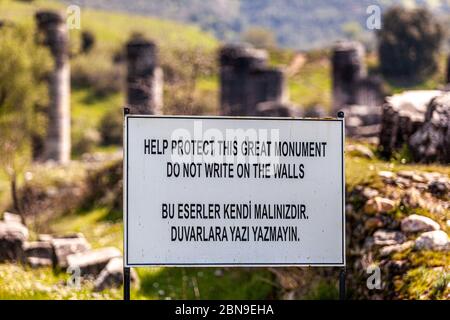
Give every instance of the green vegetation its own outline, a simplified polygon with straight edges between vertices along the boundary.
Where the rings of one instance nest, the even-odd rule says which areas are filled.
[[[369,16],[366,11],[370,5],[378,5],[382,12],[394,4],[398,4],[406,6],[427,6],[439,14],[449,13],[449,7],[445,1],[427,0],[385,0],[381,1],[363,0],[326,0],[304,1],[276,0],[278,1],[262,0],[255,1],[241,0],[226,1],[218,0],[196,0],[182,1],[168,0],[164,1],[114,0],[89,0],[85,5],[89,6],[152,16],[156,15],[170,19],[195,24],[215,34],[219,39],[233,41],[239,40],[243,32],[253,27],[263,27],[272,31],[275,35],[277,42],[280,46],[304,50],[328,46],[331,42],[344,38],[362,39],[374,48],[374,31],[366,29],[366,21]],[[69,5],[71,0],[61,0]]]
[[[307,55],[306,62],[303,67],[299,70],[298,74],[294,75],[289,81],[289,89],[292,102],[301,106],[307,109],[311,107],[319,106],[323,107],[325,111],[328,111],[331,106],[331,96],[332,90],[331,75],[331,68],[327,52],[320,52],[317,56]]]
[[[132,34],[139,33],[157,42],[160,49],[161,63],[165,73],[165,112],[169,114],[217,114],[219,82],[215,59],[218,40],[197,28],[159,19],[87,9],[82,11],[82,27],[94,36],[96,45],[87,53],[80,53],[80,31],[71,31],[73,57],[71,62],[73,88],[71,93],[73,154],[75,160],[79,160],[84,152],[97,152],[114,160],[112,153],[119,151],[121,128],[113,130],[122,119],[121,109],[125,102],[123,83],[125,73],[123,46]],[[113,246],[122,249],[121,189],[120,162],[85,163],[81,161],[74,161],[69,166],[57,167],[34,164],[26,168],[24,177],[18,177],[18,184],[25,188],[23,196],[31,198],[41,194],[50,198],[56,191],[68,193],[51,199],[51,207],[38,207],[31,210],[34,215],[28,220],[33,240],[40,231],[60,234],[82,232],[94,248]],[[257,299],[278,298],[280,293],[273,274],[266,269],[218,268],[142,268],[137,270],[142,286],[131,293],[134,299]],[[34,270],[4,263],[0,267],[0,299],[121,299],[121,290],[108,290],[100,294],[92,293],[92,282],[85,281],[80,289],[65,286],[69,275],[46,269]],[[291,50],[283,50],[269,46],[271,65],[283,65],[289,69],[288,82],[292,102],[306,108],[319,105],[327,109],[331,104],[331,87],[329,53],[326,49],[299,54]],[[449,254],[407,250],[390,258],[397,260],[406,259],[413,267],[405,276],[404,280],[396,282],[396,291],[406,298],[442,298],[448,295],[448,277],[444,277],[441,268],[449,265]],[[449,166],[408,164],[408,150],[403,150],[389,163],[376,158],[370,159],[354,154],[346,154],[346,185],[349,192],[357,185],[366,185],[381,191],[384,185],[376,172],[383,170],[393,171],[406,170],[433,171],[450,174]],[[39,8],[63,8],[59,2],[38,0],[30,3],[5,0],[0,3],[0,19],[6,19],[28,30],[33,30],[33,13]],[[304,299],[335,299],[337,295],[336,283],[318,280]],[[45,105],[45,93],[38,95],[42,89],[36,85],[32,91],[27,89],[19,71],[18,88],[30,95],[16,95],[17,98],[30,98],[29,105]],[[9,176],[0,170],[0,209],[10,208]],[[31,60],[23,55],[13,55],[9,51],[6,57],[21,63],[0,65],[0,88],[3,69],[11,65],[22,67],[30,76]],[[444,61],[443,55],[439,63],[440,73],[426,80],[414,84],[414,88],[435,88],[442,80]],[[435,218],[446,229],[444,217],[435,215],[425,209],[413,209],[417,213]],[[412,83],[389,82],[390,90],[395,91],[408,87]],[[388,213],[389,218],[398,219],[407,212],[400,210]],[[371,69],[377,71],[378,62],[369,55],[368,60]],[[11,50],[15,53],[21,52],[16,42]],[[330,16],[334,11],[317,13],[324,17]],[[368,147],[376,154],[375,145],[363,144]],[[0,48],[0,56],[5,52],[3,44]]]
[[[424,8],[409,10],[399,7],[395,7],[386,11],[383,15],[383,27],[378,33],[379,51],[379,55],[381,63],[381,72],[387,77],[405,79],[423,79],[435,73],[437,69],[439,51],[444,36],[442,26],[438,23],[430,12]]]
[[[398,280],[396,282],[396,289],[400,294],[400,298],[415,299],[448,299],[450,292],[447,285],[450,281],[450,275],[441,267],[431,269],[422,267],[421,267],[408,271],[402,282]]]
[[[31,160],[33,152],[31,145],[32,139],[42,137],[46,123],[44,113],[47,94],[43,79],[51,66],[51,61],[48,50],[36,45],[28,27],[23,26],[15,28],[7,26],[0,29],[0,59],[2,63],[0,67],[0,148],[0,167],[11,183],[14,205],[17,211],[21,211],[15,199],[17,178]]]
[[[98,150],[97,146],[101,139],[98,127],[102,119],[108,111],[115,110],[121,114],[121,109],[125,103],[123,84],[125,78],[124,45],[133,34],[139,34],[158,43],[160,62],[165,72],[165,109],[170,113],[217,113],[217,87],[215,75],[215,53],[218,43],[216,39],[198,28],[156,18],[149,18],[96,10],[84,9],[81,16],[82,30],[71,30],[70,39],[71,39],[72,117],[74,156],[78,156],[85,152]],[[28,3],[10,0],[0,1],[0,18],[16,26],[25,26],[31,40],[34,30],[34,13],[39,9],[48,8],[65,9],[59,2],[39,0]],[[87,53],[81,52],[81,31],[87,32],[95,38],[93,48]],[[40,65],[37,58],[38,54],[32,58]],[[33,92],[38,91],[34,87]]]
[[[18,265],[12,264],[0,264],[0,300],[12,300],[61,299],[94,299],[98,300],[103,299],[118,299],[122,298],[122,291],[117,289],[110,290],[106,290],[100,293],[96,293],[92,291],[93,285],[92,281],[83,281],[79,288],[65,285],[71,275],[63,273],[56,274],[50,269],[45,268],[39,269],[32,269]]]
[[[234,299],[266,299],[270,298],[274,287],[273,282],[273,275],[265,269],[250,269],[244,270],[237,268],[146,268],[137,270],[141,280],[141,291],[132,293],[132,298],[139,299],[145,298],[156,299],[217,299],[221,300]]]
[[[339,292],[336,284],[331,284],[323,280],[320,280],[312,289],[304,298],[307,300],[337,300],[339,296]]]

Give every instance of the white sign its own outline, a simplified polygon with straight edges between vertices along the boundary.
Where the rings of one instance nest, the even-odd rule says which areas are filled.
[[[162,265],[167,266],[292,266],[297,265],[320,266],[345,266],[344,165],[343,153],[344,124],[342,119],[239,118],[215,117],[173,117],[128,115],[125,119],[124,150],[124,236],[125,265],[129,267]]]

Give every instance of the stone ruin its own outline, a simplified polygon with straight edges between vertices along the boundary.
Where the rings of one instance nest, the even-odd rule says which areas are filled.
[[[356,96],[357,96],[356,92],[357,83],[367,75],[367,69],[364,60],[365,52],[364,48],[360,43],[354,42],[341,41],[336,43],[333,49],[332,58],[333,101],[333,110],[335,114],[344,106],[357,104]]]
[[[410,149],[416,161],[425,162],[430,162],[435,161],[446,164],[450,163],[450,93],[445,93],[436,97],[429,102],[425,115],[423,124],[419,127],[417,131],[412,134],[408,141]]]
[[[381,116],[382,111],[381,107],[384,102],[385,95],[381,78],[374,76],[368,77],[366,65],[364,61],[365,51],[363,45],[357,42],[341,41],[334,46],[331,60],[332,64],[333,98],[333,117],[339,111],[344,111],[346,119],[346,132],[348,136],[362,138],[368,138],[377,137],[380,130]]]
[[[450,55],[447,56],[446,73],[446,85],[448,86],[450,83]]]
[[[162,113],[163,99],[163,73],[158,63],[158,53],[157,46],[151,41],[138,37],[133,37],[126,45],[127,73],[127,105],[130,109],[130,113],[135,114],[158,114]]]
[[[60,271],[71,270],[79,270],[81,278],[93,280],[94,291],[101,291],[107,288],[121,287],[123,280],[123,260],[121,251],[114,247],[108,247],[93,249],[83,234],[78,233],[60,236],[54,236],[46,234],[42,234],[38,236],[37,240],[31,241],[29,238],[29,233],[28,229],[22,222],[22,218],[18,215],[6,212],[3,214],[3,220],[0,220],[0,263],[11,262],[27,265],[32,268],[50,267]],[[139,280],[135,271],[131,269],[131,279],[134,284],[138,286]]]
[[[387,158],[391,157],[395,151],[400,151],[405,145],[407,145],[415,162],[433,162],[450,163],[450,93],[437,90],[418,90],[416,91],[407,91],[387,98],[387,102],[383,105],[382,123],[379,148],[381,155]]]
[[[46,139],[44,143],[44,148],[42,160],[52,160],[61,163],[66,163],[70,160],[71,146],[70,121],[70,77],[69,54],[69,41],[65,18],[62,14],[54,11],[38,11],[35,16],[37,24],[39,38],[43,44],[49,48],[54,61],[54,69],[49,78],[49,88],[50,104],[48,114],[49,119]]]
[[[353,42],[338,42],[334,48],[332,57],[333,91],[333,111],[343,110],[345,114],[346,126],[346,132],[348,136],[359,138],[376,138],[379,142],[379,150],[381,155],[386,158],[390,158],[394,152],[399,151],[407,145],[415,162],[430,162],[437,161],[443,163],[450,163],[450,136],[449,130],[450,117],[449,113],[450,99],[450,94],[437,90],[428,90],[408,91],[386,98],[381,78],[375,77],[368,77],[364,60],[364,49],[361,44]]]
[[[269,67],[267,64],[268,56],[267,51],[243,45],[227,45],[222,47],[219,54],[220,72],[220,83],[221,87],[220,98],[221,114],[231,116],[291,116],[293,112],[293,108],[288,104],[288,92],[286,86],[286,81],[283,69]]]

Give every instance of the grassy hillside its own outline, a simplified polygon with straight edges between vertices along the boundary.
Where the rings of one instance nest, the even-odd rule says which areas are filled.
[[[275,1],[265,0],[212,0],[208,1],[198,0],[177,1],[179,0],[151,1],[129,0],[125,2],[121,0],[92,0],[88,1],[72,0],[62,0],[62,2],[73,4],[75,3],[90,7],[144,14],[150,16],[157,16],[199,25],[205,30],[211,31],[219,38],[223,40],[238,40],[247,29],[256,26],[265,28],[274,34],[280,46],[304,50],[314,48],[327,47],[331,41],[350,36],[366,39],[369,44],[373,37],[373,32],[366,29],[367,9],[369,5],[377,5],[383,10],[392,5],[397,4],[407,6],[424,5],[439,13],[449,13],[448,2],[443,0],[319,0],[312,1],[298,0],[279,0]]]

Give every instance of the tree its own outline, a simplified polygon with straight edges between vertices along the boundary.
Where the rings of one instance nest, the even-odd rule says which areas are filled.
[[[0,29],[0,141],[0,165],[10,179],[13,205],[16,211],[21,215],[22,209],[18,201],[17,190],[17,177],[29,162],[32,156],[32,135],[43,133],[45,126],[45,115],[36,111],[38,105],[45,105],[47,93],[46,87],[43,80],[51,65],[50,55],[47,50],[35,45],[32,31],[20,26],[9,26]]]
[[[247,29],[242,36],[242,40],[258,48],[263,48],[268,49],[276,47],[277,43],[274,34],[270,30],[260,27],[252,27]]]
[[[443,30],[441,26],[429,11],[423,8],[413,9],[409,10],[399,7],[394,7],[384,12],[382,26],[378,34],[379,55],[381,64],[381,72],[386,76],[391,78],[421,80],[431,75],[437,70],[438,62],[438,55],[443,36]]]

